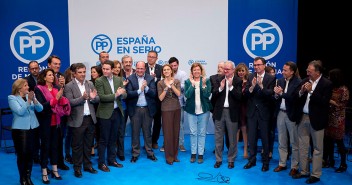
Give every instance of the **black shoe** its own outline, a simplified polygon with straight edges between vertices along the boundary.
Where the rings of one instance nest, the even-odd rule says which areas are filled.
[[[301,174],[302,173],[298,173],[292,176],[293,179],[308,178],[309,176],[309,174],[305,175]]]
[[[118,163],[115,161],[111,163],[108,163],[108,166],[113,166],[114,167],[121,168],[124,166],[122,164]]]
[[[99,164],[98,167],[99,169],[105,172],[110,172],[110,169],[104,164]]]
[[[310,176],[306,181],[307,184],[310,184],[315,183],[321,180],[319,179],[321,178],[313,177],[315,176]]]
[[[92,174],[96,174],[99,172],[92,167],[88,168],[86,168],[83,170]]]
[[[248,162],[244,167],[244,169],[249,169],[254,166],[256,166],[256,163],[254,162]]]
[[[48,175],[42,175],[42,182],[45,184],[50,184],[50,179],[49,181]]]
[[[221,161],[217,161],[214,165],[214,168],[219,168],[222,164],[222,162]]]
[[[269,164],[263,164],[262,169],[260,169],[264,172],[265,172],[269,170]]]
[[[130,161],[132,162],[130,163],[136,163],[136,162],[138,159],[138,157],[135,157],[133,156]]]
[[[196,154],[191,154],[191,157],[190,162],[193,163],[196,161]]]
[[[30,176],[25,179],[27,184],[25,185],[34,185],[30,177]]]
[[[153,156],[148,156],[147,158],[155,162],[157,161],[157,157],[156,159],[155,155],[151,155]]]
[[[234,162],[228,162],[228,168],[230,169],[234,168]]]
[[[121,161],[125,161],[125,156],[118,156],[119,160]]]
[[[345,165],[341,164],[340,167],[335,170],[336,173],[341,173],[346,171],[347,169],[347,164],[343,164]]]
[[[73,160],[71,156],[70,155],[66,155],[65,157],[65,161],[69,163],[69,164],[73,164]]]
[[[70,169],[67,165],[63,164],[58,164],[57,167],[62,170],[69,170]]]
[[[82,177],[82,173],[81,170],[75,170],[74,172],[74,176],[78,178],[81,178]]]
[[[62,178],[58,173],[58,171],[54,171],[54,169],[51,174],[51,177],[57,180],[62,180]],[[57,173],[58,176],[56,176]]]

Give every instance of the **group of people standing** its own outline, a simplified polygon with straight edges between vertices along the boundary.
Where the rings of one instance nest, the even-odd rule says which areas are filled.
[[[60,58],[54,55],[48,58],[49,68],[39,71],[39,64],[34,61],[29,64],[31,75],[25,79],[18,79],[13,83],[11,95],[8,96],[9,105],[14,115],[12,132],[17,155],[17,162],[21,184],[32,184],[31,177],[33,158],[39,149],[38,138],[40,138],[40,161],[42,172],[42,180],[45,185],[50,183],[48,175],[57,180],[62,180],[57,168],[62,155],[62,121],[67,124],[71,139],[64,141],[70,143],[72,150],[72,161],[75,177],[82,178],[82,170],[94,174],[98,172],[92,167],[91,156],[95,155],[94,144],[95,139],[98,155],[98,168],[104,172],[110,172],[109,166],[123,168],[116,160],[125,161],[124,141],[127,118],[130,117],[132,133],[132,150],[131,163],[136,163],[141,153],[140,133],[142,129],[145,150],[148,158],[154,162],[158,160],[152,151],[159,148],[158,141],[161,129],[164,137],[160,151],[165,151],[165,162],[170,165],[178,161],[178,151],[185,151],[183,123],[186,119],[190,129],[191,162],[203,163],[208,119],[212,116],[214,122],[215,160],[214,168],[219,168],[223,161],[224,143],[227,148],[227,167],[233,169],[238,150],[237,146],[241,133],[244,143],[244,158],[249,160],[243,169],[249,169],[257,164],[257,142],[260,137],[263,146],[262,159],[263,164],[261,171],[269,171],[269,163],[272,154],[270,133],[273,129],[273,124],[277,126],[279,146],[279,164],[273,172],[279,172],[287,169],[288,154],[292,153],[289,175],[296,179],[307,177],[306,183],[319,182],[323,167],[334,166],[333,149],[336,141],[341,157],[341,165],[335,172],[342,172],[346,170],[346,150],[343,142],[345,114],[344,110],[349,99],[349,92],[343,81],[342,72],[338,69],[330,70],[328,78],[323,77],[323,67],[321,61],[315,60],[308,64],[306,79],[299,78],[296,62],[285,62],[282,71],[283,77],[279,79],[265,71],[266,61],[261,57],[256,57],[253,62],[254,72],[250,73],[245,63],[236,64],[232,61],[218,62],[218,73],[207,78],[204,67],[199,63],[192,63],[189,76],[183,71],[178,69],[180,63],[176,57],[171,57],[168,62],[162,66],[156,63],[158,52],[148,51],[147,62],[141,61],[136,62],[136,69],[132,68],[132,56],[123,56],[121,61],[110,61],[108,52],[100,52],[98,65],[91,67],[91,80],[86,80],[86,66],[82,63],[75,63],[70,66],[70,78],[65,78],[58,73],[61,63]],[[309,169],[309,149],[313,150],[312,155],[312,170]],[[52,171],[47,167],[50,160]]]

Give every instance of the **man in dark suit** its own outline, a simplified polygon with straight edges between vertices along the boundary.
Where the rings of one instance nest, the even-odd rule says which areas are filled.
[[[152,50],[148,52],[147,59],[147,63],[145,63],[145,69],[146,69],[145,73],[150,74],[154,79],[156,85],[160,80],[162,71],[162,66],[158,64],[156,64],[156,62],[158,58],[158,52]],[[153,117],[154,122],[152,130],[152,148],[154,149],[158,149],[158,140],[160,135],[161,125],[161,103],[156,93],[155,99],[156,105],[156,111]]]
[[[265,172],[269,170],[269,144],[270,120],[272,112],[271,105],[273,100],[272,98],[274,94],[273,90],[275,85],[275,77],[269,74],[265,73],[265,66],[266,62],[264,58],[260,57],[255,57],[253,64],[255,71],[255,73],[250,74],[247,85],[246,84],[245,94],[248,98],[247,109],[247,119],[248,137],[250,150],[250,154],[248,163],[243,168],[248,169],[256,165],[257,146],[258,134],[258,128],[260,131],[260,135],[262,143],[263,149],[263,153],[262,157],[263,165],[261,170]]]
[[[298,109],[299,113],[298,124],[299,160],[300,172],[292,177],[295,179],[306,177],[310,177],[305,182],[309,184],[318,182],[322,173],[323,142],[324,138],[324,129],[328,124],[329,102],[331,98],[333,86],[331,81],[322,76],[323,67],[321,60],[313,60],[308,64],[307,71],[307,78],[303,79],[300,86],[301,88],[299,92]],[[308,153],[310,145],[310,136],[312,140],[314,150],[312,156],[312,167],[311,174],[309,168]]]
[[[74,175],[79,178],[83,176],[81,171],[83,162],[83,170],[95,174],[98,172],[92,167],[92,163],[90,160],[90,154],[93,140],[94,136],[94,124],[97,122],[93,103],[99,102],[99,97],[97,96],[97,92],[92,82],[85,80],[86,76],[86,68],[84,64],[80,63],[75,64],[74,74],[75,78],[65,86],[64,92],[65,96],[69,99],[71,106],[71,113],[69,117],[68,115],[67,122],[68,126],[70,126],[72,130],[72,157],[73,161]]]
[[[214,107],[213,113],[213,117],[215,120],[215,149],[216,163],[214,164],[214,168],[219,168],[222,164],[223,141],[225,132],[225,127],[227,128],[229,141],[228,160],[228,168],[230,169],[234,168],[234,161],[237,154],[237,135],[239,115],[240,101],[242,94],[242,80],[238,77],[234,75],[235,66],[232,61],[226,61],[224,64],[224,75],[219,82],[215,83],[213,89],[212,94],[217,100]]]
[[[123,80],[113,75],[112,70],[114,66],[113,62],[107,59],[102,66],[103,76],[97,79],[95,83],[95,86],[100,99],[100,102],[97,111],[97,116],[100,121],[100,137],[98,151],[99,158],[98,161],[98,168],[106,173],[110,171],[106,164],[105,157],[105,152],[107,148],[107,159],[108,165],[120,168],[124,166],[116,162],[116,151],[117,131],[120,124],[124,124],[124,117],[123,110],[121,102],[121,98],[125,99],[127,95],[123,85]]]
[[[156,93],[156,88],[155,81],[153,77],[147,73],[145,73],[146,69],[144,61],[139,61],[136,65],[136,73],[132,74],[128,79],[129,82],[127,86],[127,101],[128,113],[131,119],[132,129],[132,155],[131,162],[135,163],[140,155],[140,130],[142,129],[144,141],[144,147],[147,154],[147,158],[155,162],[157,159],[154,154],[152,147],[152,137],[151,133],[152,123],[152,119],[156,111],[156,105],[155,101]]]
[[[29,88],[29,91],[34,91],[34,89],[37,84],[37,79],[40,70],[39,65],[37,61],[30,61],[28,65],[28,68],[30,72],[30,75],[26,76],[25,79],[27,80]],[[35,129],[34,134],[33,154],[33,162],[37,164],[41,163],[40,162],[39,149],[40,151],[40,139],[38,129]]]
[[[27,80],[29,88],[29,91],[34,91],[34,88],[37,84],[37,78],[39,74],[39,72],[40,70],[39,65],[37,61],[31,61],[30,63],[29,61],[28,68],[30,72],[30,75],[26,76],[25,79]]]
[[[224,69],[223,71],[224,66],[224,62],[222,61],[218,63],[217,72],[217,74],[212,75],[208,78],[210,78],[211,86],[211,91],[213,92],[215,85],[216,84],[220,84],[220,83],[223,78],[224,74]],[[211,111],[212,114],[215,106],[216,101],[217,103],[217,98],[215,96],[211,96],[211,102],[213,109],[209,110]],[[229,146],[229,140],[227,132],[227,129],[225,125],[225,144],[228,150]],[[212,115],[213,121],[214,124],[215,122],[214,115],[213,117]],[[212,152],[215,153],[215,150]]]
[[[297,120],[297,111],[296,104],[298,97],[298,92],[300,88],[301,79],[297,74],[296,76],[297,68],[296,62],[289,61],[284,64],[282,72],[283,78],[277,80],[276,86],[274,88],[276,104],[276,109],[277,125],[279,148],[278,146],[279,156],[279,164],[274,170],[274,172],[279,172],[288,169],[286,165],[291,144],[292,150],[291,163],[289,175],[292,176],[298,173],[298,163],[299,159],[298,148],[298,140],[296,118]]]

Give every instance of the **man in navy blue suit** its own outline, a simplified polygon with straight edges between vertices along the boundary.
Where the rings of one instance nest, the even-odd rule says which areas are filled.
[[[145,64],[142,60],[136,63],[136,72],[128,77],[129,82],[127,86],[127,108],[130,119],[131,117],[132,131],[132,155],[131,162],[135,163],[140,155],[140,130],[142,129],[144,141],[144,146],[147,154],[147,158],[153,161],[157,161],[152,148],[152,137],[151,132],[153,117],[156,112],[156,104],[155,100],[156,92],[156,87],[154,77],[145,72],[146,70]]]

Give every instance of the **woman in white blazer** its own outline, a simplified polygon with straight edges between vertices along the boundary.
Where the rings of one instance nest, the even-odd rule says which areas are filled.
[[[12,136],[14,143],[15,148],[17,155],[17,166],[19,171],[20,181],[21,185],[27,184],[32,185],[31,176],[32,167],[33,163],[33,154],[34,134],[35,130],[40,125],[35,114],[35,111],[39,112],[43,110],[43,107],[36,99],[33,91],[29,92],[29,88],[28,83],[26,79],[18,79],[13,83],[11,95],[8,96],[8,103],[13,115],[12,128]]]

